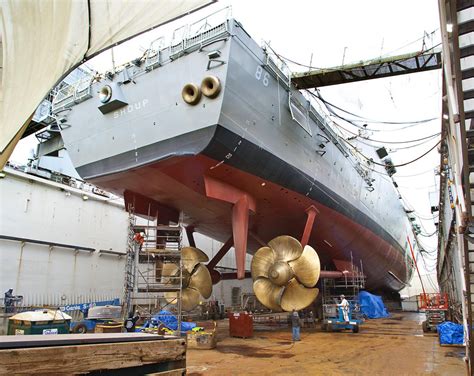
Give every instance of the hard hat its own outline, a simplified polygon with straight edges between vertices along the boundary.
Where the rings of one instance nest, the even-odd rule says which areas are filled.
[[[346,297],[342,294],[341,293],[340,298],[344,298]]]
[[[140,232],[140,234],[143,238],[145,236],[145,232]]]

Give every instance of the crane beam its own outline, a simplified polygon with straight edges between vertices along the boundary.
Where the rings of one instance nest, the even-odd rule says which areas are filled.
[[[292,83],[299,89],[304,89],[335,85],[378,78],[388,77],[405,74],[427,71],[441,68],[441,52],[415,52],[415,53],[376,59],[330,68],[312,70],[305,72],[294,73],[292,76]]]

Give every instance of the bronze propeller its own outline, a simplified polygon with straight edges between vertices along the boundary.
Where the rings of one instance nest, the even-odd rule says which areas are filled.
[[[312,303],[319,293],[319,289],[314,287],[319,279],[320,273],[320,262],[316,251],[308,245],[303,248],[298,240],[289,236],[280,236],[270,241],[267,246],[260,248],[255,254],[252,260],[251,269],[254,291],[259,301],[267,307],[275,311],[287,311],[303,309]]]
[[[167,284],[177,286],[182,282],[182,298],[181,302],[183,310],[189,311],[198,305],[202,297],[206,299],[210,297],[212,293],[212,281],[208,268],[201,263],[209,261],[207,255],[199,249],[194,247],[186,247],[181,250],[183,268],[181,274],[181,282],[179,267],[176,263],[167,263],[163,265],[162,274],[162,281]],[[168,303],[177,303],[177,294],[175,291],[165,292],[165,298]]]

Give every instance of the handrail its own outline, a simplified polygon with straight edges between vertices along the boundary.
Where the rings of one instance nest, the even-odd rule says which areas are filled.
[[[86,247],[82,246],[67,244],[39,240],[20,237],[9,236],[5,235],[0,235],[0,239],[12,241],[16,241],[35,244],[46,245],[50,247],[57,247],[70,249],[77,250],[81,250],[89,252],[95,252],[95,248]]]

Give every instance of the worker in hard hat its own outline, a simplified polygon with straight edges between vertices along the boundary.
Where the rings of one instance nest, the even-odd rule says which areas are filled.
[[[137,233],[136,232],[133,239],[138,246],[138,250],[141,251],[144,243],[146,239],[146,235],[144,231]]]
[[[298,313],[294,308],[291,314],[292,333],[292,337],[293,341],[300,341],[300,318]]]
[[[134,238],[133,238],[136,243],[140,245],[138,246],[142,246],[145,240],[146,236],[145,232],[138,232],[140,233],[135,233]]]
[[[349,320],[349,310],[350,306],[348,301],[346,300],[344,295],[340,295],[341,303],[337,305],[341,308],[343,315],[344,321],[348,322]]]

